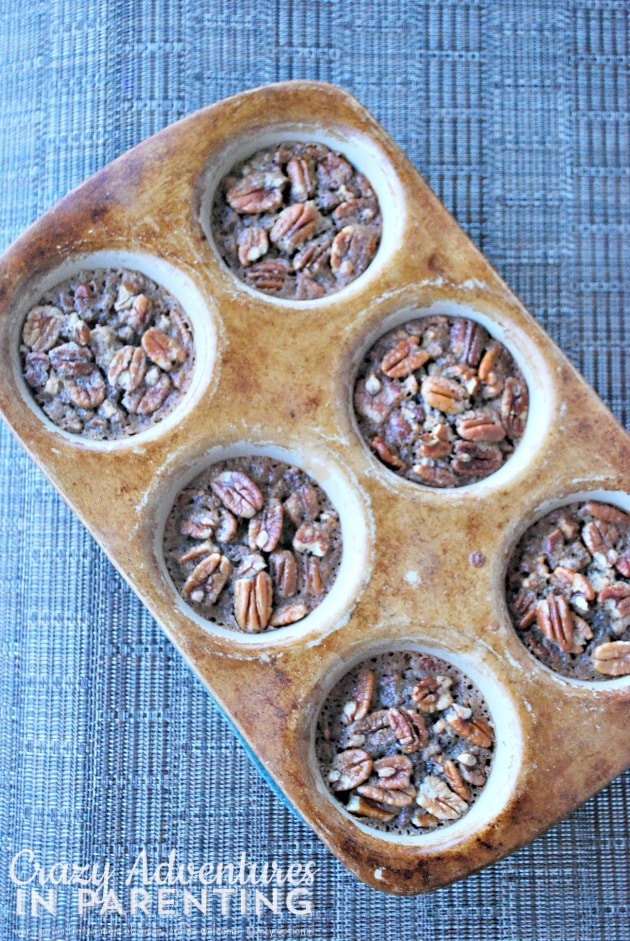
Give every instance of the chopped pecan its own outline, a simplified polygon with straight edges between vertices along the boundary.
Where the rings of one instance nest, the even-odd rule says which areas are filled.
[[[162,369],[168,372],[185,362],[187,358],[186,351],[176,339],[170,336],[157,327],[149,328],[143,335],[141,342],[144,351],[150,360]]]
[[[494,739],[494,734],[492,726],[485,718],[469,719],[464,718],[461,714],[455,707],[451,707],[445,715],[447,721],[457,733],[459,735],[467,740],[472,744],[484,748],[490,748]]]
[[[450,690],[453,681],[448,677],[442,676],[422,678],[412,689],[411,696],[416,708],[422,712],[431,714],[446,709],[452,704],[453,700]]]
[[[295,271],[299,272],[304,270],[308,270],[312,273],[318,273],[326,267],[330,257],[330,250],[332,243],[332,235],[329,233],[325,233],[308,242],[300,249],[296,253],[293,257],[293,266]]]
[[[147,370],[147,361],[143,348],[127,345],[116,352],[111,361],[108,372],[108,381],[113,388],[119,388],[131,392],[135,390],[142,382]]]
[[[26,355],[25,360],[26,368],[24,374],[24,378],[29,385],[34,388],[40,388],[46,385],[49,378],[49,373],[50,361],[48,355],[42,352],[31,352]],[[61,388],[61,384],[59,380],[59,388]]]
[[[416,827],[424,829],[431,829],[437,827],[440,821],[433,815],[429,813],[423,812],[419,809],[415,811],[410,823]]]
[[[366,226],[350,225],[345,227],[335,236],[331,248],[330,267],[340,281],[357,278],[368,267],[376,252],[379,241],[379,236],[376,229]]]
[[[51,349],[49,355],[50,363],[60,377],[65,378],[73,378],[90,374],[94,368],[93,356],[91,350],[74,342],[70,342]]]
[[[296,203],[284,209],[278,217],[269,235],[270,241],[280,249],[289,254],[293,254],[299,246],[310,239],[316,232],[318,221],[318,213],[313,203],[307,202],[305,203]]]
[[[241,561],[236,573],[236,578],[252,578],[258,573],[266,569],[267,563],[260,553],[252,553],[245,556]]]
[[[402,461],[400,457],[390,450],[386,443],[378,436],[375,436],[370,443],[371,448],[383,462],[396,469],[399,469],[405,466],[404,461]]]
[[[456,423],[458,434],[465,440],[476,442],[499,442],[505,438],[505,431],[498,416],[491,412],[477,412],[459,417]]]
[[[458,794],[454,793],[442,779],[433,775],[428,775],[423,780],[417,798],[417,803],[439,820],[455,820],[462,816],[468,808],[468,804]]]
[[[292,543],[294,550],[301,553],[306,552],[319,557],[323,557],[328,553],[331,544],[329,535],[325,527],[320,523],[315,523],[305,522],[300,525],[295,534]]]
[[[404,789],[410,786],[410,776],[413,770],[413,765],[410,759],[405,755],[392,755],[380,759],[374,762],[374,770],[377,774],[379,778],[379,784],[383,787],[390,790]]]
[[[461,776],[467,783],[475,787],[482,787],[486,782],[487,777],[485,772],[482,768],[472,767],[465,765],[462,765],[460,770]]]
[[[424,379],[421,386],[421,396],[428,406],[448,414],[456,414],[464,411],[468,403],[466,391],[458,382],[438,376],[429,376]]]
[[[419,714],[400,708],[390,708],[388,716],[388,721],[400,744],[401,749],[407,754],[411,754],[428,744],[428,732],[422,718]]]
[[[460,797],[464,802],[470,802],[472,797],[472,793],[470,789],[463,779],[454,761],[448,758],[443,765],[443,769],[446,781],[452,791]]]
[[[269,559],[272,577],[280,596],[285,598],[293,596],[297,592],[298,584],[298,575],[297,564],[293,553],[289,550],[279,550],[272,553]]]
[[[346,226],[350,224],[365,225],[374,222],[378,214],[378,206],[375,197],[362,197],[360,198],[352,198],[338,205],[332,213],[332,217],[338,227]]]
[[[138,294],[134,299],[127,317],[127,321],[132,328],[137,331],[141,331],[145,326],[149,318],[151,311],[151,306],[147,296],[143,294]]]
[[[23,326],[22,337],[24,344],[34,352],[47,352],[53,348],[59,338],[64,321],[62,311],[55,307],[50,305],[35,307],[30,311]]]
[[[226,200],[233,209],[242,214],[254,214],[276,209],[282,204],[284,188],[288,180],[280,170],[275,169],[264,172],[253,172],[230,187],[226,193]]]
[[[349,749],[336,755],[332,763],[328,776],[328,781],[333,791],[338,792],[349,790],[360,785],[369,778],[372,772],[373,764],[372,758],[367,752],[360,749]]]
[[[269,626],[276,628],[286,626],[297,622],[305,617],[308,613],[308,607],[302,602],[297,602],[274,611],[269,622]]]
[[[615,567],[620,574],[625,578],[630,579],[630,548],[627,548],[619,557],[615,565]]]
[[[266,552],[272,552],[277,546],[282,533],[283,521],[283,505],[277,498],[271,498],[268,503],[259,514],[250,519],[248,535],[249,545],[252,550],[260,550]]]
[[[234,581],[234,610],[235,618],[240,628],[247,633],[257,633],[264,630],[268,626],[272,611],[272,587],[271,580],[267,572],[260,571],[254,578],[240,578]]]
[[[630,641],[614,641],[604,643],[595,648],[592,654],[592,660],[595,670],[599,673],[608,676],[624,676],[630,674]]]
[[[245,268],[257,261],[267,253],[269,246],[268,236],[266,230],[256,226],[250,226],[242,231],[238,239],[238,259]]]
[[[226,508],[238,517],[250,519],[263,508],[264,499],[259,487],[245,474],[239,471],[224,471],[211,481],[211,488]]]
[[[582,596],[587,601],[592,601],[596,597],[595,592],[587,579],[581,573],[565,568],[561,566],[557,566],[553,571],[551,579],[561,586],[571,588],[573,592]]]
[[[424,365],[430,357],[428,352],[418,346],[420,339],[416,336],[411,336],[400,341],[390,352],[386,354],[381,363],[381,371],[391,379],[403,379]]]
[[[352,697],[344,706],[342,712],[342,721],[346,724],[362,720],[368,715],[370,708],[374,691],[375,681],[374,673],[369,670],[364,670],[358,676],[352,693]]]

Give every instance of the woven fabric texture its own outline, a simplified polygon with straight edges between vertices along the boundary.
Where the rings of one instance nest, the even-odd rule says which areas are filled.
[[[483,873],[427,897],[401,899],[386,897],[357,883],[267,787],[202,687],[108,561],[3,426],[0,430],[0,933],[1,941],[101,939],[375,939],[390,938],[423,941],[627,941],[630,936],[630,775],[622,776],[546,836]],[[0,249],[75,185],[141,140],[203,105],[259,84],[303,77],[330,81],[356,94],[397,141],[480,248],[622,422],[630,421],[628,286],[629,182],[628,111],[630,8],[625,0],[318,0],[247,2],[240,0],[30,0],[0,0]],[[143,848],[156,864],[174,849],[180,862],[274,861],[284,867],[315,863],[312,915],[263,910],[223,915],[218,896],[206,914],[164,914],[76,913],[75,893],[59,891],[57,914],[19,915],[17,888],[8,875],[10,858],[26,847],[45,866],[61,861],[110,864],[123,874]]]

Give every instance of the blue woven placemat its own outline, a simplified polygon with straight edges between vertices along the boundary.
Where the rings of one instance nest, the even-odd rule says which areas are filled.
[[[0,937],[3,941],[101,939],[371,939],[393,938],[420,941],[629,941],[629,774],[622,777],[549,834],[487,871],[429,897],[392,899],[359,885],[266,786],[202,688],[109,563],[3,427],[0,431]],[[621,420],[628,424],[628,276],[629,182],[628,111],[630,8],[625,0],[426,0],[308,0],[256,2],[125,0],[0,0],[0,244],[2,248],[72,187],[137,142],[198,107],[261,83],[304,77],[333,81],[357,95],[399,143],[479,246]],[[149,914],[130,915],[125,873],[144,850],[152,868],[174,853],[183,864],[275,862],[278,867],[314,865],[311,914],[290,912],[283,889],[275,914],[249,892],[243,915],[240,896],[211,895],[207,914],[184,911],[181,892],[165,896],[161,915],[153,886]],[[22,851],[20,872],[62,876],[62,861],[111,866],[123,914],[110,897],[110,912],[77,913],[77,886],[57,888],[56,914],[31,912],[32,887],[49,903],[50,884],[29,886],[23,897],[11,877],[9,862]]]

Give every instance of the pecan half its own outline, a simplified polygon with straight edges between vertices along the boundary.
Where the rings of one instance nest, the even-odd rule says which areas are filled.
[[[413,688],[411,694],[412,700],[418,709],[422,712],[431,714],[446,709],[454,702],[450,690],[452,683],[451,678],[442,676],[422,678]]]
[[[271,580],[267,572],[261,571],[253,578],[239,578],[234,583],[234,612],[237,623],[242,630],[248,633],[257,633],[264,630],[268,625],[271,617],[272,607],[272,587]]]
[[[496,414],[489,412],[481,412],[459,417],[456,424],[459,435],[467,441],[480,442],[499,442],[505,438],[505,430]]]
[[[532,591],[521,589],[514,602],[514,607],[519,617],[517,624],[519,629],[525,629],[533,624],[536,619],[537,607],[537,599],[536,594]]]
[[[178,562],[181,566],[191,561],[194,561],[198,559],[205,558],[210,555],[219,551],[216,546],[208,540],[194,545],[179,557]]]
[[[310,239],[315,233],[318,221],[318,213],[313,203],[296,203],[284,209],[278,217],[269,235],[270,241],[280,249],[289,254],[293,254],[299,246]]]
[[[464,411],[468,403],[468,399],[466,391],[458,382],[438,376],[429,376],[424,379],[421,386],[421,396],[428,406],[448,414],[456,414]]]
[[[271,498],[268,503],[259,514],[250,519],[248,535],[249,546],[253,550],[257,549],[266,552],[272,552],[278,544],[282,533],[283,521],[283,505],[277,498]]]
[[[451,333],[451,342],[453,351],[460,361],[470,366],[478,366],[489,339],[488,333],[481,325],[474,321],[462,318],[458,318],[453,325]]]
[[[51,349],[49,355],[50,363],[60,377],[65,378],[74,378],[78,376],[85,376],[92,372],[94,366],[92,353],[89,348],[79,345],[74,342],[70,342]]]
[[[178,341],[157,327],[152,327],[144,333],[141,341],[142,347],[149,359],[162,369],[168,372],[185,362],[188,354]]]
[[[374,691],[375,683],[374,673],[369,670],[364,670],[358,676],[353,690],[352,697],[344,706],[342,712],[342,721],[346,724],[362,720],[367,716],[369,712]]]
[[[284,187],[288,181],[282,172],[277,169],[265,172],[255,172],[250,174],[230,187],[226,193],[226,200],[233,209],[242,214],[251,214],[269,211],[277,208],[282,204]]]
[[[597,562],[603,567],[611,566],[616,563],[618,555],[614,547],[616,531],[607,522],[601,521],[597,523],[593,522],[586,523],[582,530],[582,540]]]
[[[444,762],[443,769],[446,780],[452,791],[458,795],[464,802],[470,802],[472,795],[470,788],[464,781],[454,761],[449,759]]]
[[[208,498],[202,498],[186,516],[180,525],[180,531],[182,535],[186,535],[198,540],[206,540],[211,537],[219,522],[219,514],[216,508],[209,503]]]
[[[148,387],[137,402],[129,399],[129,392],[122,401],[130,411],[145,416],[152,414],[165,402],[172,390],[172,383],[168,374],[162,373],[155,384]],[[141,390],[139,387],[132,395],[136,396]]]
[[[279,595],[284,598],[293,596],[297,592],[298,584],[298,573],[297,564],[293,553],[289,550],[280,550],[272,553],[269,559],[272,577],[277,589]]]
[[[268,236],[266,230],[256,226],[251,226],[243,230],[238,239],[238,259],[245,268],[257,261],[267,253],[269,246]]]
[[[304,589],[309,596],[318,596],[324,589],[324,583],[322,577],[320,564],[317,557],[308,554],[303,556],[303,579]]]
[[[98,369],[95,366],[88,375],[81,375],[74,379],[70,379],[66,380],[65,387],[68,395],[72,403],[79,408],[86,409],[92,409],[96,408],[104,401],[106,394],[106,387],[104,379]]]
[[[383,359],[381,363],[381,369],[388,377],[396,379],[404,378],[423,366],[431,358],[426,350],[419,347],[419,337],[411,336],[400,341]]]
[[[594,668],[598,673],[609,676],[621,676],[630,674],[630,641],[614,641],[601,644],[592,652],[592,660]]]
[[[301,553],[307,552],[319,557],[324,557],[328,552],[330,548],[330,537],[326,529],[322,524],[314,523],[302,523],[296,532],[292,543],[294,550]]]
[[[357,793],[370,800],[392,807],[400,808],[412,805],[416,796],[416,792],[412,785],[405,789],[392,789],[375,785],[362,785],[357,788]]]
[[[489,444],[485,445],[461,440],[455,442],[454,448],[455,456],[452,462],[452,466],[454,471],[464,476],[472,476],[485,477],[497,471],[503,463],[503,453],[497,445]]]
[[[520,382],[512,376],[506,380],[501,402],[501,416],[503,425],[510,437],[519,437],[524,433],[528,410],[528,391],[524,382]]]
[[[245,474],[239,471],[224,471],[211,481],[211,488],[226,508],[239,517],[250,519],[263,508],[264,498],[256,483]]]
[[[552,593],[538,602],[536,618],[539,629],[550,641],[558,645],[562,651],[568,652],[573,647],[573,622],[568,603],[564,596]]]
[[[189,576],[183,587],[183,595],[198,603],[202,601],[214,604],[226,583],[231,571],[231,565],[228,559],[216,551],[205,558],[197,565]]]
[[[619,508],[612,505],[591,501],[584,504],[581,509],[579,515],[584,516],[589,515],[598,520],[611,523],[630,523],[630,516]]]
[[[452,707],[445,715],[446,720],[459,735],[467,740],[472,744],[484,748],[490,748],[494,739],[494,732],[490,723],[485,718],[471,719],[467,719],[463,717],[456,707]]]
[[[296,603],[286,606],[273,612],[268,625],[275,628],[286,626],[297,622],[305,617],[308,613],[308,607],[302,602],[296,602]]]
[[[455,820],[462,816],[468,808],[468,804],[458,794],[454,793],[442,779],[433,775],[428,775],[423,780],[417,798],[417,803],[439,820]]]
[[[135,390],[142,382],[147,370],[147,361],[143,348],[127,345],[115,353],[111,361],[108,372],[108,381],[113,388],[119,388],[131,392]]]
[[[375,229],[367,226],[351,225],[345,227],[335,236],[331,248],[330,267],[339,280],[353,279],[365,271],[375,255],[379,241],[379,237]]]
[[[398,740],[402,751],[407,754],[411,754],[426,746],[428,742],[428,732],[421,716],[417,714],[401,708],[390,708],[388,715],[388,721]]]
[[[399,456],[395,454],[379,436],[375,436],[370,443],[371,448],[383,462],[396,469],[399,469],[405,466],[404,461],[401,460]]]
[[[391,822],[396,815],[396,812],[391,812],[379,807],[375,804],[357,794],[353,794],[345,807],[347,811],[357,816],[362,816],[374,819],[384,823]]]
[[[404,789],[410,786],[410,776],[413,770],[413,765],[411,760],[405,755],[392,755],[380,759],[374,762],[374,770],[377,774],[379,778],[379,783],[382,787],[392,790]]]
[[[263,291],[271,293],[279,293],[284,289],[287,283],[291,270],[288,262],[282,259],[273,259],[269,258],[257,263],[248,268],[245,273],[247,282],[257,289]]]
[[[306,201],[314,192],[316,181],[312,173],[312,169],[309,162],[306,158],[299,156],[293,156],[288,162],[286,166],[286,172],[291,184],[291,197],[292,201],[301,203]]]
[[[59,337],[64,321],[62,311],[52,305],[34,307],[29,313],[24,324],[22,332],[22,338],[25,345],[35,352],[47,352],[53,348]]]
[[[338,792],[353,789],[367,780],[372,772],[373,764],[372,758],[366,751],[359,749],[349,749],[336,755],[332,763],[328,776],[328,781],[333,791]]]

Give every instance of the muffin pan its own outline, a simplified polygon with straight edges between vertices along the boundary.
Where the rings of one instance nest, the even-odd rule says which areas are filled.
[[[24,233],[0,259],[0,409],[9,426],[162,626],[291,803],[338,858],[363,881],[380,890],[403,895],[431,891],[495,861],[542,833],[622,771],[630,760],[627,730],[630,676],[594,683],[561,677],[536,660],[520,642],[505,603],[505,575],[512,551],[531,522],[563,503],[591,499],[630,509],[629,440],[609,412],[474,247],[393,142],[353,98],[332,86],[300,81],[259,89],[213,105],[171,126],[118,159],[74,191]],[[487,704],[495,735],[491,773],[470,811],[450,825],[408,836],[370,829],[346,814],[327,787],[316,757],[316,729],[322,705],[339,680],[359,662],[392,651],[409,650],[441,659],[470,678]],[[296,465],[323,487],[339,517],[344,544],[338,576],[323,602],[298,623],[259,634],[241,634],[201,617],[177,594],[165,564],[163,538],[167,518],[179,491],[214,463],[255,454]],[[19,344],[24,317],[46,290],[82,269],[112,266],[139,269],[179,301],[194,332],[196,359],[189,389],[172,413],[150,429],[125,440],[91,441],[62,431],[42,415],[21,375]],[[416,317],[437,313],[476,320],[508,348],[528,384],[530,405],[526,431],[513,456],[493,475],[467,486],[441,491],[400,478],[380,462],[360,436],[351,404],[354,381],[365,353],[384,332]],[[382,210],[383,237],[373,262],[353,283],[324,299],[289,301],[264,295],[235,278],[213,246],[210,218],[215,186],[230,168],[262,148],[286,140],[321,142],[346,156],[374,187]]]

